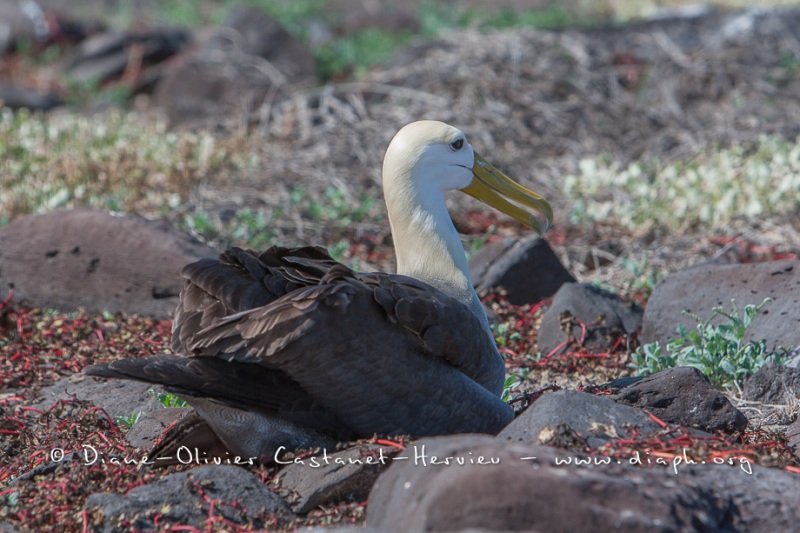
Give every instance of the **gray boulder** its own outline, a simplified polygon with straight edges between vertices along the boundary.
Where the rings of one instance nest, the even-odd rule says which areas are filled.
[[[572,390],[561,390],[545,393],[504,429],[496,438],[510,442],[530,444],[548,443],[555,438],[564,438],[559,426],[565,426],[582,438],[589,447],[597,448],[612,440],[630,437],[635,428],[641,436],[658,432],[662,428],[641,410],[614,402],[611,398]],[[579,442],[577,448],[583,449]]]
[[[672,464],[643,468],[631,465],[631,459],[593,458],[549,447],[515,444],[480,436],[426,438],[411,444],[376,482],[370,495],[366,526],[379,531],[550,531],[555,532],[588,531],[663,532],[784,531],[795,530],[800,516],[796,500],[800,485],[800,476],[776,469],[763,468],[750,464]]]
[[[16,300],[45,308],[54,308],[68,311],[83,307],[90,311],[126,312],[166,318],[175,310],[183,283],[180,273],[183,266],[200,258],[218,255],[215,250],[174,229],[165,221],[151,221],[138,217],[77,208],[18,218],[0,229],[0,292],[12,287]]]
[[[642,330],[642,341],[646,343],[657,341],[664,343],[676,336],[676,326],[681,323],[690,329],[696,326],[696,320],[685,315],[684,311],[696,314],[703,319],[710,317],[713,307],[722,307],[729,311],[731,304],[731,299],[735,299],[740,312],[747,304],[759,304],[768,297],[773,299],[754,320],[748,329],[746,340],[766,340],[769,348],[777,346],[791,348],[800,345],[800,261],[793,259],[777,261],[729,265],[709,264],[693,267],[667,276],[657,284],[649,300],[644,316]]]
[[[644,409],[666,423],[684,425],[710,432],[721,431],[743,431],[749,422],[744,414],[736,408],[724,394],[710,384],[708,380],[700,371],[693,367],[679,367],[662,371],[646,377],[622,389],[614,398],[616,402]]]
[[[239,526],[254,529],[264,529],[271,523],[274,516],[290,516],[291,512],[277,495],[273,493],[255,476],[243,468],[225,465],[208,465],[169,475],[149,484],[133,488],[125,494],[103,493],[91,494],[83,507],[94,517],[102,517],[94,532],[138,531],[162,529],[169,525],[185,525],[206,529],[209,517],[218,517]],[[158,529],[155,521],[158,516]]]
[[[515,305],[531,304],[553,296],[564,283],[574,282],[575,278],[569,273],[552,250],[546,240],[535,235],[522,239],[508,238],[484,245],[470,260],[469,264],[471,276],[477,292],[505,289],[509,302]]]
[[[568,348],[567,340],[577,342],[582,348],[595,352],[607,351],[613,347],[615,343],[621,336],[634,334],[641,326],[643,310],[636,304],[624,301],[614,294],[589,284],[579,283],[566,283],[558,290],[550,307],[544,314],[539,330],[538,341],[539,350],[545,355]]]

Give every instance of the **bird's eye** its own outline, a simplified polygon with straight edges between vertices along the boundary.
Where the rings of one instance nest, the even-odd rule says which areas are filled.
[[[452,149],[457,151],[461,149],[462,148],[464,144],[464,140],[462,139],[457,139],[457,140],[451,143],[450,145]]]

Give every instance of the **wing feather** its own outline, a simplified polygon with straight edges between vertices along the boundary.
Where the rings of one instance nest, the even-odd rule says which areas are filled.
[[[370,436],[376,433],[424,435],[470,432],[496,433],[513,418],[513,410],[498,398],[504,375],[504,364],[479,319],[466,306],[434,288],[415,279],[397,275],[357,273],[331,259],[321,248],[311,247],[292,249],[275,247],[261,254],[233,248],[216,260],[200,260],[182,270],[187,279],[175,320],[172,348],[182,355],[148,362],[114,362],[91,374],[124,376],[163,384],[196,398],[211,398],[243,409],[272,410],[289,420],[324,432]]]

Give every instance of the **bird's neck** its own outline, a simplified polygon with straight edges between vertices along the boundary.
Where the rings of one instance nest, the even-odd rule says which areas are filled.
[[[397,273],[418,279],[442,291],[468,306],[489,330],[488,322],[480,301],[474,290],[462,243],[446,208],[443,195],[440,191],[427,191],[408,188],[397,191],[387,191],[387,207],[394,240],[397,262]]]

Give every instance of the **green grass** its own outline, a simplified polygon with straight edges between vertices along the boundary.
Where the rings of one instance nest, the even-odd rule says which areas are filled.
[[[44,115],[4,110],[0,112],[0,159],[3,163],[0,172],[0,219],[11,219],[22,214],[44,212],[59,208],[89,207],[130,212],[146,211],[152,214],[167,215],[184,203],[195,184],[211,177],[217,179],[254,167],[260,161],[243,146],[238,154],[228,149],[236,143],[217,140],[210,133],[170,132],[162,121],[144,120],[132,113],[112,113],[87,117],[74,114]]]
[[[621,259],[622,266],[632,275],[624,290],[624,297],[629,297],[633,294],[639,294],[645,301],[649,299],[657,283],[666,274],[652,266],[648,266],[648,258],[646,253],[638,262],[628,256]]]
[[[316,46],[313,51],[317,65],[317,73],[324,82],[345,75],[352,74],[358,77],[367,73],[369,69],[379,64],[385,63],[391,59],[398,48],[408,43],[412,37],[411,32],[392,32],[376,28],[367,28],[346,36],[337,38],[331,42]]]
[[[136,11],[133,1],[122,1],[111,22],[118,28],[127,28],[144,19],[153,24],[171,24],[192,27],[220,25],[235,6],[248,5],[261,9],[276,19],[291,33],[302,40],[309,42],[309,20],[322,20],[333,24],[346,14],[324,11],[326,0],[226,0],[222,1],[193,3],[172,1],[154,3],[152,10],[144,14]],[[432,38],[443,31],[456,28],[475,27],[482,30],[503,29],[518,27],[561,28],[576,24],[583,19],[578,18],[561,3],[553,3],[540,8],[516,12],[507,8],[491,10],[473,8],[463,9],[456,5],[425,1],[416,6],[422,29],[421,34]],[[374,66],[388,61],[398,49],[409,42],[413,36],[410,31],[389,31],[383,28],[367,27],[349,35],[337,36],[327,42],[315,43],[311,48],[317,62],[317,72],[323,82],[344,76],[361,76]]]
[[[349,199],[345,192],[334,186],[330,185],[325,188],[322,200],[310,198],[301,187],[296,188],[291,195],[293,203],[298,206],[304,211],[304,215],[314,221],[321,222],[336,222],[342,225],[350,225],[361,221],[368,217],[375,207],[375,198],[365,195],[353,200]]]
[[[190,233],[202,241],[221,249],[237,246],[255,249],[265,249],[274,244],[278,236],[277,230],[270,229],[270,225],[279,223],[282,214],[280,209],[271,209],[267,208],[259,210],[248,208],[244,208],[235,212],[233,216],[224,221],[210,215],[202,211],[198,211],[182,215],[178,222],[178,227]]]
[[[464,20],[464,26],[476,26],[482,29],[504,29],[524,27],[530,27],[548,29],[562,28],[579,25],[580,20],[561,3],[553,3],[538,9],[517,11],[507,8],[503,8],[488,13],[483,10],[474,9],[468,12]]]
[[[741,389],[745,379],[753,374],[768,361],[783,364],[787,351],[781,348],[769,350],[765,340],[744,341],[747,329],[757,315],[771,300],[767,298],[760,305],[746,305],[741,316],[735,302],[731,300],[731,311],[715,306],[709,318],[705,320],[694,314],[688,314],[698,322],[693,331],[680,324],[677,329],[678,337],[670,340],[663,346],[659,341],[644,345],[633,354],[630,365],[636,375],[645,375],[680,366],[692,366],[703,372],[715,386],[724,389]],[[718,317],[728,320],[716,326],[711,323]]]
[[[490,30],[529,27],[552,29],[588,24],[591,20],[597,20],[594,10],[572,10],[565,6],[563,2],[556,2],[534,9],[513,10],[505,7],[494,9],[460,8],[455,4],[436,2],[421,2],[417,10],[423,36],[434,37],[441,32],[456,28],[476,28],[486,31]]]
[[[611,0],[588,2],[584,0],[554,1],[537,8],[516,10],[503,7],[493,9],[460,7],[458,3],[421,0],[412,4],[420,21],[422,36],[433,37],[444,31],[467,27],[489,30],[528,27],[551,29],[621,22],[651,15],[659,8],[684,4],[676,1],[637,0],[630,2]],[[181,2],[173,0],[149,3],[146,11],[137,10],[135,0],[120,0],[109,14],[112,26],[125,29],[135,25],[149,24],[154,25],[165,24],[191,27],[214,26],[221,24],[235,6],[249,5],[258,8],[275,18],[292,34],[305,41],[309,42],[309,22],[313,20],[333,23],[347,15],[326,10],[327,0],[205,0],[197,2]],[[315,43],[312,50],[317,60],[318,73],[323,81],[349,75],[361,75],[370,68],[391,58],[395,51],[410,40],[411,34],[407,32],[394,32],[376,28],[366,28],[351,35],[334,37],[330,42]],[[800,0],[772,0],[759,2],[763,6],[800,4]],[[742,0],[720,0],[717,4],[742,7]],[[80,16],[90,16],[94,14],[84,11]]]
[[[297,34],[303,33],[304,21],[318,15],[326,0],[222,0],[191,2],[171,0],[150,3],[147,11],[138,11],[134,0],[120,0],[113,11],[109,12],[111,24],[117,28],[126,29],[137,23],[144,22],[152,24],[171,24],[192,27],[218,25],[224,21],[232,9],[238,6],[251,6],[261,9],[279,21],[290,31]],[[92,13],[82,13],[84,17]]]
[[[595,221],[613,219],[631,230],[652,227],[676,231],[723,226],[736,219],[757,220],[773,215],[782,216],[800,208],[800,140],[794,142],[772,136],[763,138],[755,149],[739,145],[723,149],[713,148],[690,161],[671,164],[636,162],[624,169],[602,158],[581,161],[579,174],[566,177],[563,191],[572,202],[571,223],[589,224]]]
[[[353,197],[336,187],[329,185],[320,192],[307,190],[305,186],[297,186],[289,191],[289,201],[259,208],[240,208],[224,220],[219,217],[200,210],[195,210],[181,215],[178,221],[178,228],[190,233],[202,241],[221,249],[233,246],[241,246],[254,249],[264,249],[284,239],[277,227],[285,226],[287,220],[301,218],[309,224],[324,228],[344,230],[360,223],[384,225],[385,215],[382,204],[366,192]],[[331,243],[329,251],[333,257],[358,270],[358,264],[349,255],[349,240],[343,239]]]

